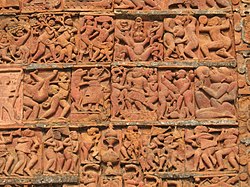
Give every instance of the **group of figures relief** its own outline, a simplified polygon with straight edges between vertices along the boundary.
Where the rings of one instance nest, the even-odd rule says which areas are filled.
[[[154,172],[182,172],[187,171],[191,172],[214,171],[219,171],[227,169],[227,171],[239,170],[238,149],[237,145],[238,135],[238,130],[235,128],[216,128],[203,126],[187,129],[172,127],[164,127],[140,128],[137,126],[129,126],[125,128],[115,129],[111,123],[108,128],[102,130],[96,127],[91,127],[80,133],[65,127],[57,128],[51,128],[43,132],[40,130],[22,129],[3,131],[0,132],[1,143],[0,150],[0,175],[5,177],[12,176],[27,176],[32,177],[38,174],[78,174],[80,164],[82,167],[81,171],[88,171],[87,167],[91,166],[97,170],[101,170],[105,176],[111,176],[123,174],[125,179],[130,180],[135,180],[129,177],[139,177],[138,174],[133,176],[124,174],[128,172],[131,172],[131,168],[140,174]]]
[[[46,175],[49,174],[76,174],[78,170],[78,159],[79,161],[78,151],[79,147],[78,142],[78,133],[75,131],[71,131],[67,128],[61,128],[57,129],[52,129],[48,130],[46,134],[43,135],[42,131],[37,129],[17,129],[19,130],[8,129],[8,131],[0,131],[0,177],[35,177],[42,174]]]
[[[115,129],[111,123],[108,129],[102,130],[96,127],[91,127],[81,134],[80,141],[81,169],[81,182],[87,186],[95,185],[106,186],[114,186],[121,187],[123,182],[125,187],[140,186],[147,187],[152,186],[159,187],[171,185],[178,187],[182,185],[182,181],[165,181],[153,173],[157,174],[170,172],[181,173],[187,172],[195,174],[195,181],[202,186],[232,186],[237,183],[239,179],[234,172],[239,170],[239,152],[237,144],[239,132],[237,128],[223,128],[200,126],[188,129],[172,127],[164,127],[140,128],[137,126],[130,126],[123,128]],[[217,173],[211,177],[204,175],[198,175],[208,171]],[[232,175],[228,176],[217,174],[223,171],[232,171]]]
[[[134,68],[114,67],[111,71],[112,75],[111,108],[111,119],[116,120],[155,120],[178,119],[207,118],[234,118],[236,111],[234,104],[237,94],[237,84],[235,72],[225,67],[211,69],[205,66],[201,66],[194,71],[192,70],[168,70],[152,68]]]
[[[237,95],[237,89],[236,72],[232,69],[224,67],[216,68],[211,68],[204,66],[194,69],[149,68],[140,67],[113,66],[113,68],[105,67],[89,67],[64,70],[51,69],[24,71],[17,68],[12,70],[11,74],[4,71],[0,72],[1,81],[0,85],[3,89],[0,95],[1,101],[0,114],[1,124],[10,124],[11,123],[22,124],[22,122],[35,122],[38,120],[63,122],[66,121],[79,122],[83,121],[88,122],[108,121],[112,120],[139,121],[146,120],[153,121],[173,119],[201,119],[224,118],[235,118],[236,114],[235,102]]]
[[[225,60],[234,59],[233,48],[233,40],[231,40],[231,27],[230,20],[225,17],[217,17],[219,16],[209,17],[203,15],[198,18],[191,16],[177,16],[174,18],[165,18],[163,23],[158,21],[143,21],[141,17],[137,17],[135,21],[129,20],[116,20],[115,36],[114,59],[116,61],[167,61],[175,59],[182,60]]]
[[[161,181],[151,173],[155,172],[160,173],[177,172],[182,173],[186,171],[190,172],[223,171],[239,171],[239,152],[237,144],[239,132],[237,128],[232,127],[223,128],[200,126],[188,129],[173,127],[164,127],[140,128],[137,126],[129,126],[125,128],[115,129],[111,123],[108,128],[102,130],[96,127],[91,127],[82,132],[78,132],[65,127],[57,128],[51,128],[43,132],[40,130],[22,129],[3,131],[0,132],[0,177],[35,177],[40,174],[46,175],[57,174],[77,175],[78,171],[81,170],[81,178],[82,182],[87,184],[97,182],[91,178],[97,177],[102,171],[103,176],[121,176],[129,184],[133,181],[139,184],[143,176],[157,182]]]
[[[80,17],[68,13],[63,15],[47,15],[43,14],[39,15],[14,17],[1,20],[1,28],[0,32],[1,38],[0,45],[1,43],[0,54],[1,63],[21,64],[40,63],[61,63],[90,62],[100,62],[111,61],[112,54],[114,25],[112,17],[106,16],[86,16]]]
[[[218,8],[226,8],[231,5],[229,0],[199,0],[198,2],[194,0],[180,0],[176,1],[170,0],[162,0],[164,1],[156,0],[91,0],[87,1],[75,0],[62,0],[46,1],[42,2],[38,0],[3,0],[0,4],[0,12],[6,12],[21,11],[25,12],[53,10],[59,10],[57,11],[66,10],[90,10],[88,11],[95,10],[101,10],[99,9],[108,10],[112,10],[112,8],[119,9],[124,9],[147,10],[156,10],[181,9],[185,8],[189,9],[192,8],[197,9]]]
[[[56,15],[41,14],[26,16],[12,17],[1,20],[0,37],[0,63],[3,64],[58,63],[111,63],[111,61],[159,61],[159,62],[177,59],[184,60],[234,60],[233,48],[233,44],[230,19],[226,17],[212,16],[214,17],[201,16],[197,17],[189,16],[177,16],[174,18],[165,18],[163,23],[162,21],[143,21],[141,17],[137,17],[135,20],[125,19],[117,19],[115,22],[111,16],[81,16],[71,13]]]

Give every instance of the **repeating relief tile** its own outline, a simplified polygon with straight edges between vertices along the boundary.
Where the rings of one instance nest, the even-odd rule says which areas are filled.
[[[211,1],[207,0],[192,1],[184,0],[177,1],[171,0],[165,0],[165,9],[194,9],[203,10],[218,9],[220,10],[224,8],[230,8],[231,4],[231,0],[215,0]]]
[[[117,9],[126,9],[143,10],[160,10],[163,3],[163,1],[157,0],[125,0],[115,0],[114,3],[114,8]]]
[[[213,9],[222,10],[230,10],[231,6],[231,0],[215,0],[211,1],[207,0],[191,1],[185,0],[181,0],[175,1],[177,0],[161,0],[163,1],[155,0],[141,0],[143,1],[137,0],[115,0],[114,4],[114,8],[117,9],[121,9],[142,10],[191,10],[189,9],[198,10],[215,10]]]
[[[249,50],[250,40],[250,0],[0,0],[0,162],[0,187],[146,187],[250,187],[250,76],[250,54]]]

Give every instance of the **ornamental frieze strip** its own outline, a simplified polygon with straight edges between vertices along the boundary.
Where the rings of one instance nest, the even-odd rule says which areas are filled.
[[[0,73],[3,90],[0,102],[1,104],[1,122],[2,126],[11,124],[16,125],[28,125],[49,124],[58,123],[64,125],[69,124],[78,126],[82,123],[106,123],[110,121],[139,122],[148,122],[164,123],[173,120],[218,120],[236,120],[237,114],[236,108],[237,94],[241,89],[238,90],[237,81],[237,74],[234,69],[225,67],[211,68],[204,66],[197,68],[181,68],[145,67],[115,66],[111,68],[108,66],[79,66],[74,68],[57,68],[31,69],[9,68],[1,69]]]
[[[233,67],[236,65],[235,42],[233,35],[233,17],[226,14],[210,15],[179,15],[175,16],[167,15],[159,18],[147,16],[142,17],[134,15],[130,18],[115,17],[108,15],[96,15],[73,13],[57,13],[49,14],[37,14],[2,17],[0,31],[2,48],[0,58],[1,66],[5,66],[9,64],[13,66],[33,66],[35,63],[38,66],[53,64],[60,66],[75,65],[96,65],[125,64],[138,64],[154,66],[186,66],[197,67],[201,65],[212,66],[229,66]],[[236,41],[239,42],[236,34]]]

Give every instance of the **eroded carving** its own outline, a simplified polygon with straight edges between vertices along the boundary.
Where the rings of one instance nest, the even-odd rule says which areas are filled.
[[[237,90],[237,86],[236,75],[234,71],[230,69],[225,67],[215,68],[210,69],[209,67],[201,66],[195,70],[197,78],[195,82],[196,86],[195,95],[196,107],[197,105],[196,112],[196,118],[220,118],[225,117],[234,118],[236,113],[234,103],[236,98]]]
[[[0,124],[8,124],[19,123],[22,118],[22,113],[20,109],[21,109],[22,105],[22,95],[23,91],[22,82],[23,70],[21,69],[8,69],[8,71],[7,71],[3,69],[0,72],[0,87],[1,91],[0,96]]]
[[[25,75],[24,80],[24,120],[33,121],[39,119],[55,119],[66,120],[70,111],[69,97],[70,85],[70,74],[67,72],[58,72],[58,70],[48,71],[40,71],[36,70]]]
[[[86,164],[88,165],[84,165],[81,170],[81,175],[80,182],[82,183],[81,186],[86,187],[93,187],[98,186],[100,178],[100,166],[96,164]]]

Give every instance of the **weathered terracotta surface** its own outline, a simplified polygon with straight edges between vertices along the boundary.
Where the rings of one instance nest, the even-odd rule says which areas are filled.
[[[250,187],[250,46],[250,0],[0,0],[0,167],[0,187],[34,187],[38,186],[65,187],[222,187]]]
[[[42,173],[42,134],[38,130],[28,129],[6,129],[1,132],[1,171],[0,169],[1,178],[8,177],[34,177]]]
[[[71,94],[72,104],[71,111],[72,109],[71,118],[74,121],[107,121],[110,115],[110,91],[111,93],[110,86],[110,70],[104,67],[100,68],[92,67],[94,68],[85,68],[87,69],[80,68],[76,69],[72,74]]]
[[[68,13],[63,14],[48,14],[36,15],[34,14],[25,16],[13,17],[1,19],[1,27],[0,31],[1,35],[1,55],[0,59],[2,64],[20,64],[43,63],[75,63],[98,62],[102,63],[112,61],[113,47],[113,34],[114,26],[112,17],[106,16],[77,16],[76,14]]]
[[[24,76],[24,89],[23,106],[24,104],[23,111],[24,115],[23,116],[24,120],[30,121],[43,120],[66,120],[68,116],[70,109],[69,93],[70,91],[70,73],[65,71],[60,71],[56,70],[50,71],[40,71],[36,70],[31,72],[27,72]]]
[[[22,114],[22,95],[23,91],[22,82],[23,70],[20,68],[11,68],[9,69],[1,69],[0,72],[0,77],[1,81],[0,85],[1,89],[0,104],[1,104],[0,109],[0,122],[2,125],[7,124],[20,123],[21,118]]]

